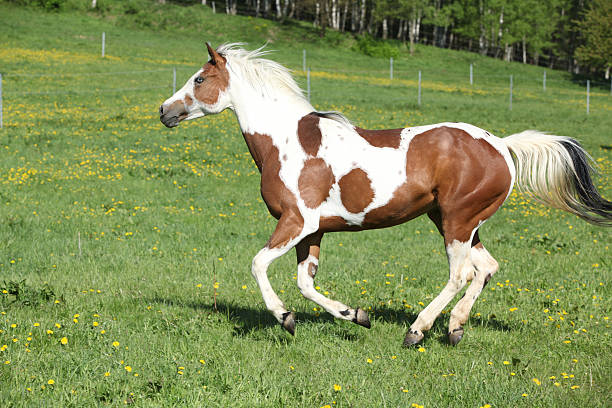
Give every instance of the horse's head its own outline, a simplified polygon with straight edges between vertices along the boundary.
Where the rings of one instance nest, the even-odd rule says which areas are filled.
[[[174,127],[184,120],[189,120],[201,117],[205,115],[218,113],[227,108],[231,105],[227,91],[230,77],[226,66],[227,60],[207,43],[208,52],[210,56],[210,60],[186,82],[184,86],[162,104],[159,111],[161,122],[168,127]]]

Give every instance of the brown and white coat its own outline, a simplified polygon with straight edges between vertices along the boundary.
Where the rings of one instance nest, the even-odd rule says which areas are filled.
[[[261,174],[261,194],[271,214],[278,219],[277,227],[266,245],[253,259],[252,271],[268,308],[285,329],[294,333],[295,320],[271,287],[266,271],[271,262],[295,246],[298,260],[298,286],[303,295],[317,303],[334,316],[369,327],[368,315],[361,309],[354,309],[316,292],[313,281],[317,270],[321,238],[327,232],[381,228],[399,224],[426,213],[444,237],[450,269],[448,283],[442,291],[419,315],[406,336],[405,344],[417,344],[442,310],[469,281],[474,281],[452,311],[449,326],[450,342],[456,344],[460,339],[472,305],[485,284],[498,269],[498,265],[480,242],[477,230],[503,203],[510,193],[517,177],[517,167],[525,174],[531,165],[528,159],[516,166],[511,151],[517,156],[536,145],[545,152],[534,155],[549,156],[568,181],[572,157],[563,154],[564,144],[578,145],[571,139],[529,131],[502,139],[474,126],[463,123],[446,123],[408,128],[374,131],[357,128],[340,114],[332,112],[315,112],[285,68],[274,62],[261,58],[265,53],[260,50],[248,52],[235,45],[225,45],[216,50],[208,47],[211,60],[190,78],[182,89],[162,104],[159,117],[166,126],[175,127],[182,121],[216,113],[228,108],[235,112],[249,150]],[[525,182],[539,196],[550,194],[531,182]],[[559,207],[564,203],[548,202]]]

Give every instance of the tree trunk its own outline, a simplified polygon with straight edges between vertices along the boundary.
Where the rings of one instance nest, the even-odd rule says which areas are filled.
[[[388,38],[388,23],[387,18],[384,18],[382,22],[382,38],[383,40],[387,40]]]
[[[260,12],[261,0],[256,0],[255,7],[255,15],[256,17],[260,17]]]
[[[522,60],[523,64],[526,64],[527,62],[527,57],[526,40],[526,36],[523,36],[522,39]]]
[[[610,67],[611,69],[610,65],[608,65],[606,66],[605,75],[605,79],[608,80],[610,79]]]
[[[360,12],[359,23],[359,34],[363,34],[365,27],[366,7],[366,0],[361,0]]]
[[[204,6],[208,5],[207,4],[207,0],[201,0],[201,4]]]
[[[96,8],[97,2],[97,0],[92,0],[91,8]]]
[[[347,0],[345,0],[343,11],[341,15],[340,22],[340,29],[343,33],[345,30],[347,17],[349,12],[349,1]]]
[[[277,19],[281,19],[282,15],[282,9],[280,4],[280,0],[276,0],[275,4],[276,6],[276,17]]]
[[[320,19],[321,21],[320,12],[320,3],[318,2],[316,3],[315,12],[315,19],[313,23],[314,28],[315,27],[320,26]]]

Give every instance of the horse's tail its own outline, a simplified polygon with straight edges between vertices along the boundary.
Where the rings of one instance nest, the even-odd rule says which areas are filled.
[[[532,130],[528,130],[502,139],[512,154],[516,170],[516,182],[518,189],[529,194],[538,201],[546,205],[564,210],[574,214],[592,224],[603,226],[612,226],[612,203],[601,196],[594,184],[591,176],[594,171],[592,164],[592,159],[576,140],[568,137],[550,135]]]

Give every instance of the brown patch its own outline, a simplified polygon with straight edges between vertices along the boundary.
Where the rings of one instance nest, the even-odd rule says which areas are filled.
[[[194,82],[194,97],[198,100],[209,105],[215,104],[218,100],[219,94],[227,88],[229,84],[229,73],[226,67],[226,61],[224,57],[220,57],[215,63],[209,62],[203,66],[203,70],[199,75],[205,80],[199,84]]]
[[[319,116],[312,114],[308,114],[300,119],[298,123],[297,133],[299,142],[306,153],[313,156],[316,156],[321,145],[322,135],[319,126]]]
[[[280,178],[279,174],[281,166],[278,149],[273,144],[270,136],[257,133],[254,134],[244,133],[244,137],[250,152],[261,175],[261,195],[271,215],[278,219],[285,213],[292,211],[298,213],[296,199],[295,195],[289,190]]]
[[[504,200],[509,189],[510,175],[505,160],[497,150],[483,139],[475,139],[464,131],[456,128],[439,127],[415,136],[412,140],[408,151],[406,168],[407,180],[395,191],[391,200],[385,205],[375,209],[366,214],[363,224],[363,228],[377,228],[400,224],[424,213],[431,213],[439,229],[444,232],[445,239],[449,244],[454,238],[462,242],[468,240],[473,229],[477,226],[479,221],[486,220],[496,211]]]
[[[297,264],[300,264],[307,260],[308,256],[311,255],[317,259],[319,258],[320,252],[320,243],[323,235],[324,234],[320,232],[316,232],[306,237],[296,245]]]
[[[354,225],[348,225],[345,219],[339,216],[329,216],[327,217],[320,217],[319,226],[319,230],[322,232],[327,232],[350,231],[359,231],[364,229],[360,226]]]
[[[187,106],[191,106],[193,103],[193,99],[188,95],[186,95],[185,98],[185,105]]]
[[[305,161],[298,180],[298,187],[300,195],[307,207],[312,208],[318,207],[329,196],[329,192],[335,180],[331,167],[321,158],[312,158]]]
[[[401,137],[401,133],[402,129],[369,130],[363,129],[356,127],[355,129],[359,135],[363,138],[370,144],[375,147],[384,148],[382,147],[398,148],[400,145]]]
[[[359,213],[365,209],[372,201],[374,197],[374,192],[371,186],[371,181],[365,172],[359,168],[355,168],[341,178],[338,183],[340,190],[340,194],[342,203],[347,210],[352,213]]]
[[[308,268],[308,273],[311,278],[314,279],[317,272],[318,266],[313,263],[309,263]]]

